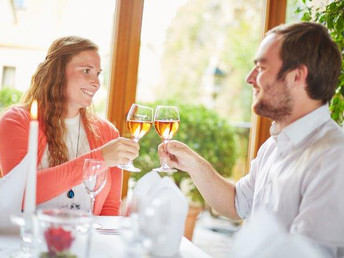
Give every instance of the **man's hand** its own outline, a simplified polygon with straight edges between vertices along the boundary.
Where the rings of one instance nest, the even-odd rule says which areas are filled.
[[[183,171],[187,172],[196,168],[201,160],[204,160],[200,156],[189,147],[185,144],[181,142],[173,140],[167,143],[168,144],[161,143],[158,148],[158,152],[161,160],[166,161],[168,166],[176,168]]]

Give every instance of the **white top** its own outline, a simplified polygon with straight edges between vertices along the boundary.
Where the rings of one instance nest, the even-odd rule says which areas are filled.
[[[75,118],[65,119],[65,124],[67,128],[66,142],[69,154],[70,160],[75,159],[77,155],[78,157],[90,152],[90,148],[86,133],[79,114]],[[75,209],[79,209],[87,211],[90,209],[90,198],[82,184],[70,188],[74,191],[74,198],[71,199],[67,197],[67,191],[46,202],[39,204],[36,208],[60,208]],[[48,146],[46,146],[41,162],[38,168],[38,170],[44,169],[49,167],[48,158]],[[80,124],[80,136],[79,133],[79,122]],[[79,145],[78,142],[78,137],[79,139]]]
[[[245,218],[252,214],[261,207],[271,210],[280,220],[291,233],[298,233],[310,238],[320,245],[326,246],[332,257],[344,257],[344,130],[335,123],[330,117],[328,106],[324,105],[296,121],[279,132],[274,122],[270,129],[271,136],[260,148],[256,159],[252,161],[250,173],[237,182],[235,202],[237,213],[241,218]]]

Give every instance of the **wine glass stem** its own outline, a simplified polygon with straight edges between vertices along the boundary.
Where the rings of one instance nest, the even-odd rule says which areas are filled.
[[[127,163],[127,166],[130,166],[128,167],[133,166],[133,160],[131,160]]]
[[[133,160],[130,160],[127,164],[126,166],[128,166],[131,167],[129,166],[133,167]],[[139,138],[133,138],[134,141],[138,143],[139,142]]]
[[[93,215],[93,211],[95,200],[95,198],[92,194],[90,197],[90,213],[89,211],[90,215]]]
[[[165,158],[162,160],[162,162],[161,167],[165,169],[168,169],[169,167],[167,164],[167,162]],[[166,145],[170,140],[168,139],[163,139],[163,143]]]

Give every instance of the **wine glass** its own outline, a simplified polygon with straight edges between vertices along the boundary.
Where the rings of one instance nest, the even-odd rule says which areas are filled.
[[[132,105],[127,116],[127,126],[130,132],[132,139],[137,142],[149,131],[152,125],[153,121],[153,110],[152,108],[136,104],[132,104]],[[119,165],[118,167],[125,170],[132,172],[141,172],[141,170],[133,165],[133,161],[132,160],[127,163],[128,164]]]
[[[157,106],[155,113],[154,120],[154,126],[156,131],[162,140],[165,144],[169,142],[173,137],[179,128],[180,120],[178,107],[172,106]],[[163,160],[161,166],[152,170],[158,172],[163,172],[172,173],[177,171],[176,169],[170,168],[167,164],[165,160]]]
[[[83,171],[84,169],[83,178],[83,184],[86,190],[90,197],[90,212],[89,210],[90,215],[93,215],[93,211],[95,199],[96,195],[102,190],[106,183],[107,179],[107,174],[108,170],[104,161],[92,159],[85,159],[84,162]]]

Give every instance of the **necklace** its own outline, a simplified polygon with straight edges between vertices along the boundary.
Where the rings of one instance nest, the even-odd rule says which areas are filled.
[[[81,122],[80,124],[81,117],[80,119],[80,115],[79,113],[79,118],[78,133],[77,141],[76,150],[75,158],[79,157],[78,156],[79,147],[80,131],[80,126]],[[67,197],[71,199],[74,198],[75,194],[73,190],[72,191],[72,187],[67,193]]]

